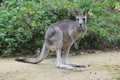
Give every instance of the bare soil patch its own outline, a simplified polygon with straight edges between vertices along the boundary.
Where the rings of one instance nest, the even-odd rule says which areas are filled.
[[[17,62],[12,58],[6,59],[0,59],[0,80],[120,80],[120,51],[104,52],[100,52],[100,51],[93,54],[85,54],[71,57],[68,59],[72,62],[78,63],[79,64],[90,65],[90,67],[84,68],[76,68],[72,70],[69,70],[56,68],[56,58],[52,58],[46,59],[42,62],[38,64],[32,64]]]

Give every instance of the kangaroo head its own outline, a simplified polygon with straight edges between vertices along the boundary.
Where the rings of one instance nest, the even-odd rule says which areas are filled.
[[[82,27],[86,26],[87,16],[87,15],[89,11],[89,9],[87,9],[84,11],[83,12],[81,15],[75,8],[74,10],[76,14],[76,22],[78,26],[84,26]]]

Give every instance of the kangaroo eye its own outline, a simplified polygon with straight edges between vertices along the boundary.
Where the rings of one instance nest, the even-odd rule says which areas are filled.
[[[79,21],[79,18],[75,19],[78,21]]]
[[[83,21],[85,21],[85,18],[83,18]]]

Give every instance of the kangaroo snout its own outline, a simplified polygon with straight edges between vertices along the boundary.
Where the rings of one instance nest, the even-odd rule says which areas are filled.
[[[78,24],[81,26],[82,26],[82,23]]]

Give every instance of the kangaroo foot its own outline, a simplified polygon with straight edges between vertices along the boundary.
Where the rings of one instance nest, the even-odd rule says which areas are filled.
[[[60,64],[60,65],[56,67],[60,68],[69,69],[74,69],[74,67],[70,65]]]
[[[69,66],[75,67],[86,68],[86,66],[84,65],[80,65],[68,62],[67,61],[66,65],[71,65]]]

